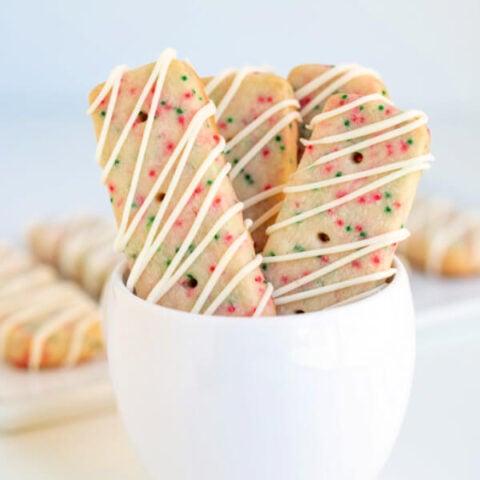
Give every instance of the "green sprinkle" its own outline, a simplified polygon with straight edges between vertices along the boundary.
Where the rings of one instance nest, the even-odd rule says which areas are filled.
[[[132,259],[136,259],[137,258],[137,254],[135,253],[134,253],[130,255],[131,260]]]
[[[219,240],[220,236],[218,233],[214,235],[214,239],[217,240]]]
[[[414,143],[412,138],[408,138],[410,139],[407,139],[407,143],[410,145],[412,145]]]
[[[163,100],[159,103],[163,106],[164,106],[168,103],[167,102]]]
[[[280,150],[283,151],[285,150],[285,145],[281,144],[283,145],[280,145]]]
[[[120,160],[118,159],[117,158],[114,162],[114,165],[117,166],[120,164]]]
[[[180,249],[180,247],[176,247],[175,252],[175,253],[179,253],[178,252]]]
[[[190,253],[193,252],[194,248],[195,250],[195,246],[194,244],[190,244],[188,247],[187,251]]]
[[[197,98],[201,101],[203,101],[203,97],[201,96],[200,96]]]
[[[206,181],[206,183],[209,187],[210,186],[213,184],[213,181],[209,179],[209,180]]]
[[[304,252],[305,250],[306,249],[302,246],[297,244],[294,247],[294,251],[299,252]]]
[[[159,246],[156,251],[156,253],[160,253],[162,249],[162,246]]]
[[[382,95],[386,96],[387,95],[387,91],[386,90],[382,90]]]
[[[166,265],[169,266],[170,266],[171,262],[171,261],[169,258],[166,262]]]
[[[105,111],[101,111],[100,113],[102,117],[105,117],[106,113]]]
[[[187,75],[182,75],[181,78],[182,81],[186,81],[188,79]]]
[[[149,229],[153,223],[155,219],[155,215],[150,215],[148,218],[146,225],[146,228]]]
[[[239,161],[239,159],[238,158],[234,158],[232,162],[235,166]]]
[[[387,205],[384,210],[387,214],[392,212],[392,208],[391,207]]]
[[[360,233],[360,237],[364,237],[363,238],[367,237],[367,232],[363,231],[361,232]]]
[[[275,252],[274,251],[270,251],[268,255],[268,256],[272,257],[276,256]]]
[[[340,171],[338,171],[337,173],[336,171],[335,177],[340,177],[344,174]]]
[[[227,123],[233,123],[233,118],[232,117],[228,117],[227,119]]]
[[[110,197],[110,203],[113,203],[114,199],[113,197]]]
[[[133,203],[132,201],[131,208],[133,209],[138,207],[138,205],[136,201],[134,201]]]
[[[314,110],[319,110],[320,109],[320,105],[316,105],[314,108]]]
[[[244,175],[244,177],[248,184],[252,185],[253,183],[254,185],[254,181],[251,175],[247,173],[247,174]]]
[[[261,266],[262,270],[265,271],[267,270],[267,264],[263,263]]]
[[[181,108],[177,108],[176,111],[178,115],[183,114],[183,110]]]
[[[363,111],[365,107],[362,105],[360,105],[359,108],[360,111]]]
[[[345,226],[347,227],[345,228],[347,232],[351,232],[352,230],[352,229],[351,225],[347,225],[349,226]]]
[[[378,108],[379,111],[383,111],[385,107],[383,105],[379,105]]]
[[[275,140],[278,142],[280,142],[282,139],[281,135],[276,135]]]
[[[196,94],[196,89],[193,88],[192,91],[193,94]]]
[[[344,126],[348,127],[350,126],[350,122],[349,120],[345,120],[344,122]]]
[[[348,96],[347,94],[343,94],[341,98],[345,100],[346,98],[347,100]]]
[[[392,197],[392,194],[391,193],[387,191],[386,193],[385,191],[385,198],[387,198],[387,199]]]

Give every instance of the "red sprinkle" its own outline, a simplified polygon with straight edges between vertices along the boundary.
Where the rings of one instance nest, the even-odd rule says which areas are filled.
[[[227,307],[227,311],[230,313],[234,313],[236,311],[236,307],[234,305],[230,305]]]
[[[363,229],[364,228],[360,225],[357,225],[356,224],[355,229],[357,232],[361,232]]]
[[[264,158],[268,157],[270,153],[269,149],[264,149],[262,152]]]
[[[185,119],[184,116],[179,116],[178,119],[178,121],[183,127],[185,123]]]
[[[361,268],[361,262],[358,260],[354,260],[352,263],[352,265],[353,267],[358,269]]]
[[[216,267],[213,265],[212,264],[209,268],[210,273],[211,272],[214,272]]]
[[[217,144],[220,140],[220,136],[218,134],[214,134],[213,137],[214,140]]]
[[[108,188],[110,192],[114,192],[115,190],[115,186],[111,184],[110,185],[109,183]]]
[[[156,175],[156,171],[152,169],[152,170],[149,171],[149,176],[151,177],[155,177]]]
[[[374,255],[372,258],[372,262],[377,265],[380,264],[381,259],[380,258],[378,255]]]
[[[344,221],[342,219],[338,219],[336,222],[336,223],[338,226],[342,226],[344,225]]]
[[[259,275],[255,277],[255,282],[259,283],[262,282],[262,277]]]

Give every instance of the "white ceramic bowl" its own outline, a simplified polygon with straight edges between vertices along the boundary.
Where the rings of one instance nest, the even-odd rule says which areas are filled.
[[[316,313],[282,317],[238,318],[195,315],[165,308],[142,301],[127,290],[122,280],[123,264],[115,271],[104,294],[104,310],[108,325],[108,349],[111,372],[120,410],[133,443],[152,478],[162,480],[274,480],[373,479],[379,472],[391,451],[405,412],[413,374],[415,347],[414,318],[409,282],[404,267],[396,260],[398,272],[393,282],[377,294],[351,304]]]

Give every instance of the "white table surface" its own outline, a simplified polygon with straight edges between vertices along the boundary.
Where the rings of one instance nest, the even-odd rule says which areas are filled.
[[[427,480],[467,480],[480,478],[480,383],[478,374],[480,363],[480,317],[467,319],[455,318],[436,326],[427,326],[419,333],[416,377],[406,421],[392,456],[382,475],[382,480]],[[93,160],[94,143],[92,129],[82,110],[78,108],[73,119],[50,120],[28,117],[15,119],[5,116],[0,122],[0,237],[18,241],[25,224],[38,216],[73,211],[91,210],[108,213],[109,206],[99,180],[100,173]],[[120,419],[114,411],[81,419],[39,430],[0,437],[0,480],[77,480],[142,479],[146,478],[132,450]],[[440,116],[433,137],[439,164],[426,175],[425,184],[431,191],[434,187],[468,204],[478,206],[477,190],[480,167],[469,153],[478,132],[465,130],[458,124],[446,125]],[[459,164],[464,161],[470,175],[458,175]],[[52,105],[52,111],[60,107]]]

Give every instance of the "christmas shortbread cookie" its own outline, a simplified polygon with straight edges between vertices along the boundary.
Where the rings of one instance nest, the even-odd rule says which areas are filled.
[[[111,223],[99,217],[90,215],[82,215],[64,219],[56,219],[40,221],[31,226],[27,234],[29,247],[33,254],[41,261],[49,264],[56,268],[63,277],[76,281],[93,296],[98,298],[110,273],[120,260],[120,256],[113,249],[112,245],[116,230]]]
[[[389,281],[395,271],[392,267],[392,259],[397,243],[406,238],[408,233],[404,226],[413,201],[421,171],[427,168],[432,157],[429,153],[430,141],[426,115],[419,111],[401,111],[381,94],[361,95],[337,94],[327,99],[323,112],[311,120],[312,136],[310,140],[304,140],[305,150],[298,169],[285,189],[286,197],[276,221],[267,231],[269,237],[264,252],[264,267],[266,276],[275,286],[274,296],[278,311],[283,314],[315,311],[360,297]]]
[[[463,211],[445,199],[432,197],[420,197],[415,202],[407,226],[412,235],[402,244],[400,250],[414,267],[430,272],[450,276],[464,276],[480,274],[480,215],[475,212]]]
[[[20,368],[36,369],[75,365],[93,358],[103,351],[100,328],[99,314],[97,306],[77,285],[59,279],[52,267],[36,264],[30,257],[8,248],[0,252],[0,356],[8,362]]]
[[[166,50],[155,63],[131,70],[123,66],[117,67],[106,82],[96,87],[90,94],[90,109],[98,141],[97,159],[103,170],[102,178],[107,187],[119,230],[115,241],[116,249],[125,252],[129,268],[127,287],[143,299],[169,307],[198,313],[246,316],[275,314],[270,285],[265,282],[260,266],[262,258],[255,254],[249,230],[252,223],[243,219],[243,204],[238,201],[228,177],[232,167],[224,158],[225,143],[216,126],[214,105],[208,98],[202,83],[189,63],[177,60],[172,50]]]
[[[298,122],[300,118],[298,111],[299,104],[288,81],[273,73],[253,67],[246,67],[239,70],[226,70],[214,77],[204,79],[206,92],[217,107],[216,117],[220,133],[226,140],[225,158],[233,165],[229,175],[236,193],[245,206],[245,218],[253,219],[251,230],[257,252],[262,251],[266,240],[265,231],[266,227],[273,222],[283,197],[282,188],[297,165]]]

